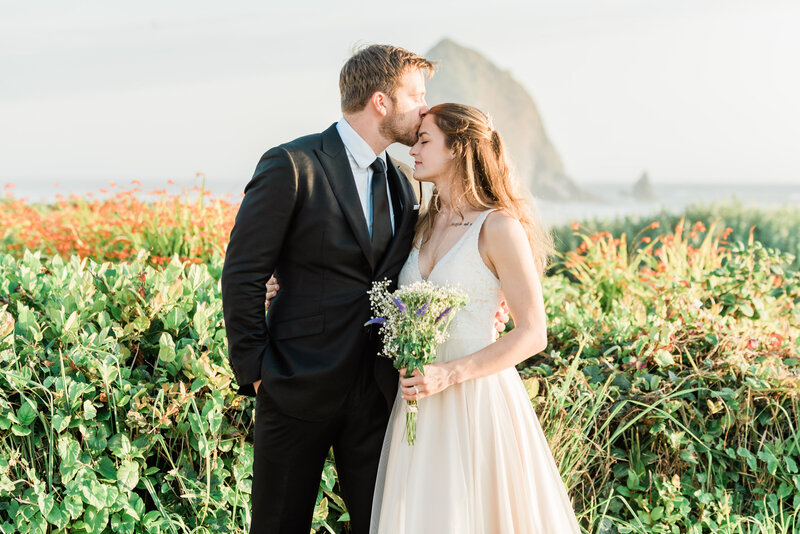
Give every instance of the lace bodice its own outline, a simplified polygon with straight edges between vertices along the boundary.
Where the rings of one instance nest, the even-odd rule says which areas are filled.
[[[482,339],[488,344],[494,340],[494,318],[503,298],[499,281],[484,263],[478,248],[478,240],[481,228],[491,209],[483,212],[433,268],[428,278],[430,282],[439,285],[448,285],[458,289],[467,295],[469,300],[466,307],[458,311],[451,322],[449,330],[451,339]],[[399,275],[399,286],[407,285],[423,279],[419,266],[420,243],[418,239]]]

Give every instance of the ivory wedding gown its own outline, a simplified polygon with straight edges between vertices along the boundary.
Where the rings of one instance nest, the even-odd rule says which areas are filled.
[[[570,501],[527,393],[517,371],[512,367],[493,375],[456,385],[418,402],[416,442],[410,446],[405,439],[406,404],[398,392],[385,438],[373,502],[371,534],[568,534],[580,532]],[[502,299],[500,283],[484,263],[478,250],[478,233],[490,210],[483,213],[434,267],[429,277],[432,283],[457,287],[469,296],[469,304],[456,313],[450,325],[450,338],[437,350],[437,361],[448,361],[468,355],[492,343],[494,335],[494,317]],[[418,262],[419,244],[412,250],[399,276],[399,285],[406,285],[422,279]]]

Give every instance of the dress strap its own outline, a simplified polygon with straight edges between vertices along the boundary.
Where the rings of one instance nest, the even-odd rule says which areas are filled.
[[[486,219],[491,212],[496,211],[496,208],[492,208],[484,211],[478,216],[472,226],[471,230],[473,230],[475,235],[479,236],[481,229]]]

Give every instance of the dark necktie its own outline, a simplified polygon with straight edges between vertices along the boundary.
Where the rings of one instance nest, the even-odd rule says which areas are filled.
[[[369,166],[373,171],[371,183],[372,207],[372,240],[373,258],[375,265],[382,258],[392,238],[392,231],[390,209],[386,183],[386,167],[384,161],[379,157]]]

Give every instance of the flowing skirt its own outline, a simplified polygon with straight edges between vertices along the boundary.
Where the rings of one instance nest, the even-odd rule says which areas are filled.
[[[497,374],[453,386],[438,394],[420,400],[418,404],[416,443],[408,445],[405,436],[406,402],[397,394],[384,443],[373,505],[371,532],[378,534],[513,534],[558,534],[581,533],[572,506],[525,388],[516,370],[509,368]],[[471,353],[486,345],[485,339],[459,339],[450,340],[440,347],[437,360],[444,361]]]

